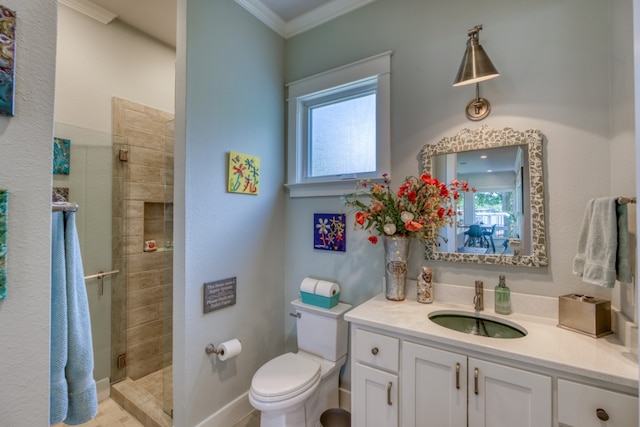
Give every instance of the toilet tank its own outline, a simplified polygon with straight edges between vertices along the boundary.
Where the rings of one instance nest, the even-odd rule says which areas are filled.
[[[291,303],[295,308],[298,316],[296,324],[297,330],[297,340],[299,349],[331,361],[336,361],[347,354],[348,346],[348,322],[344,320],[344,314],[353,306],[343,303],[338,303],[335,307],[328,309],[318,307],[302,303],[299,298]]]

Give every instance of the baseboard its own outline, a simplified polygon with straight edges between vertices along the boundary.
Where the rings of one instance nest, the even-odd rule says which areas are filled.
[[[245,417],[254,411],[254,409],[251,405],[248,398],[248,392],[243,394],[225,406],[197,425],[197,427],[227,427],[232,426]]]
[[[96,381],[96,387],[97,391],[98,401],[101,401],[106,399],[111,396],[110,395],[110,380],[108,377],[100,380]]]
[[[248,399],[248,391],[216,412],[195,427],[228,427],[234,425],[256,410],[251,405]],[[351,391],[339,388],[339,407],[351,412]]]
[[[339,391],[339,407],[348,411],[351,412],[351,394],[350,390],[345,390],[347,389],[340,388]]]

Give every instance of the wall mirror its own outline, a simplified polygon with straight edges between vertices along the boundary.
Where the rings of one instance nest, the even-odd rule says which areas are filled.
[[[454,179],[468,182],[470,187],[476,188],[476,192],[463,193],[458,201],[455,225],[441,229],[439,244],[427,244],[425,257],[430,260],[538,267],[547,265],[542,144],[542,133],[538,130],[518,131],[510,128],[498,129],[483,126],[476,130],[463,129],[453,137],[445,137],[435,144],[426,144],[421,151],[422,172],[430,174],[444,182],[450,182]]]

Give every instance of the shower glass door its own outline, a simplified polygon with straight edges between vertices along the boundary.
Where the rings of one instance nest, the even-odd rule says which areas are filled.
[[[111,330],[112,288],[119,275],[118,268],[114,267],[112,255],[112,225],[119,227],[114,221],[111,202],[113,188],[112,169],[112,138],[110,134],[56,122],[54,129],[54,143],[61,149],[56,151],[54,165],[52,197],[53,201],[67,201],[75,203],[79,206],[76,216],[76,224],[81,252],[90,314],[94,359],[94,375],[100,399],[109,395],[111,363]]]

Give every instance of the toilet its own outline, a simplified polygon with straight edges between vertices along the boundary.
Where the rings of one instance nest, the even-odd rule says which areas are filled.
[[[298,347],[298,353],[286,353],[269,361],[259,368],[253,377],[249,394],[249,401],[253,407],[261,412],[260,427],[318,427],[321,414],[326,410],[338,407],[339,379],[340,368],[346,363],[348,344],[348,324],[344,319],[344,315],[352,306],[341,302],[329,309],[304,304],[298,299],[292,302],[295,309]]]

